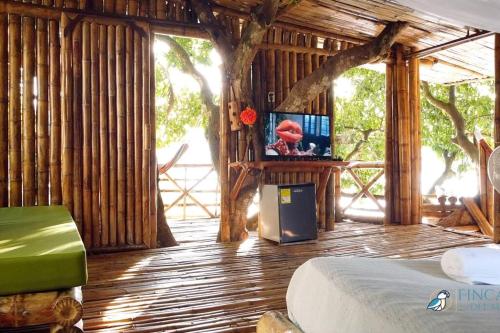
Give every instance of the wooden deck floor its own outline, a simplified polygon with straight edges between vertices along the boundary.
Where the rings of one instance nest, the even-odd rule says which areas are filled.
[[[427,225],[407,226],[385,226],[357,223],[338,223],[335,232],[321,232],[318,243],[286,246],[277,246],[253,236],[242,244],[218,244],[214,242],[217,229],[217,221],[173,222],[173,230],[182,245],[174,248],[90,256],[88,261],[89,273],[89,284],[84,290],[85,307],[84,324],[86,332],[252,332],[259,317],[263,312],[274,309],[285,310],[285,295],[288,282],[294,270],[308,259],[317,256],[352,256],[402,258],[437,257],[449,248],[459,246],[476,246],[491,243],[486,238],[449,232],[437,227]]]

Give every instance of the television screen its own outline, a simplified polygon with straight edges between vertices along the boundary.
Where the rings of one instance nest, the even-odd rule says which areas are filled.
[[[287,113],[269,112],[265,118],[265,157],[269,159],[284,157],[300,159],[331,159],[330,122],[328,116],[293,113]]]

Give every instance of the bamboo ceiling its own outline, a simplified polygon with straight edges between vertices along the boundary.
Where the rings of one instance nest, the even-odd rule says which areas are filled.
[[[377,35],[383,28],[387,22],[399,20],[409,22],[410,26],[398,41],[404,44],[414,47],[418,50],[434,46],[463,37],[467,35],[467,29],[448,22],[438,17],[421,13],[391,1],[381,0],[303,0],[299,5],[293,8],[280,18],[280,22],[305,27],[334,35],[343,36],[349,41],[364,42]],[[493,76],[493,36],[467,43],[432,55],[434,65],[422,66],[422,79],[433,82],[446,83],[459,82]],[[255,0],[214,0],[219,6],[224,7],[236,12],[248,13],[251,7],[261,1]]]

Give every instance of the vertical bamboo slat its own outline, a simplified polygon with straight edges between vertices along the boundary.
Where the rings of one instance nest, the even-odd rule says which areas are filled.
[[[144,243],[149,247],[153,244],[151,238],[151,232],[150,199],[150,161],[151,157],[150,153],[152,149],[151,141],[152,141],[151,137],[150,90],[150,42],[149,38],[142,38],[142,101],[143,103],[141,109],[143,114],[142,118],[143,142],[142,151],[143,149],[142,160],[142,216],[142,238]]]
[[[100,196],[101,203],[100,205],[101,231],[101,238],[102,246],[109,246],[109,159],[108,121],[108,89],[107,66],[107,27],[101,24],[99,27],[99,112],[100,116],[99,120],[100,130]]]
[[[72,129],[73,141],[73,197],[74,204],[73,213],[73,217],[80,231],[82,231],[83,217],[83,195],[82,166],[83,160],[82,156],[83,152],[82,148],[83,144],[82,141],[83,137],[82,130],[82,25],[78,24],[73,31],[72,46],[72,60],[73,80],[72,84],[73,94],[73,105],[72,109],[73,117],[73,125]]]
[[[37,19],[37,54],[36,56],[37,62],[37,127],[36,131],[37,137],[37,205],[48,205],[49,201],[49,134],[48,91],[48,46],[47,21],[43,19]]]
[[[10,189],[9,202],[9,206],[22,206],[21,146],[21,96],[20,92],[21,70],[21,18],[16,15],[9,15],[9,99],[9,178],[10,182],[9,185]]]
[[[143,139],[142,134],[143,123],[142,96],[142,47],[141,38],[137,32],[134,32],[134,86],[134,103],[133,107],[134,117],[134,133],[135,137],[134,144],[134,176],[135,210],[135,216],[134,220],[135,224],[135,243],[138,244],[142,243],[142,226],[143,222],[142,209],[142,161],[143,147],[142,143]]]
[[[8,16],[5,14],[0,14],[0,155],[2,158],[0,161],[0,207],[4,207],[8,206],[8,172],[8,159],[9,151],[8,144],[9,140],[8,123],[8,88],[8,46],[9,42],[8,37]]]
[[[135,209],[134,182],[134,75],[134,51],[133,32],[130,27],[126,27],[126,80],[126,116],[127,140],[126,175],[126,183],[127,187],[126,194],[127,198],[126,203],[126,207],[127,237],[127,244],[134,244],[134,207]]]
[[[22,24],[23,66],[22,64],[23,81],[22,85],[23,89],[22,96],[23,96],[22,109],[22,147],[23,163],[22,172],[23,194],[23,206],[33,206],[36,200],[35,179],[35,121],[34,98],[33,90],[34,86],[35,66],[35,34],[34,19],[30,17],[22,17]]]
[[[100,207],[100,146],[99,135],[100,125],[99,102],[99,47],[99,26],[95,23],[91,23],[90,28],[90,33],[91,81],[91,130],[92,152],[91,156],[92,160],[92,230],[92,243],[94,248],[99,248],[101,245]]]
[[[223,78],[220,108],[220,154],[220,169],[221,199],[221,212],[220,235],[221,242],[226,242],[230,241],[230,226],[229,222],[230,214],[230,199],[229,195],[230,191],[228,166],[227,166],[229,158],[228,127],[228,109],[227,104],[228,102],[229,82]]]
[[[385,203],[386,201],[385,210],[385,216],[384,223],[387,225],[392,223],[394,218],[393,215],[393,205],[394,201],[393,184],[394,173],[393,172],[393,153],[394,149],[393,142],[393,84],[393,64],[386,64],[386,104],[385,135]]]
[[[400,188],[401,224],[411,224],[411,163],[410,130],[410,122],[408,102],[407,100],[408,96],[407,68],[403,56],[402,50],[398,46],[396,57],[397,76],[398,74],[397,83],[398,117],[399,131],[399,140]]]
[[[73,128],[72,95],[73,91],[72,82],[73,76],[71,68],[72,51],[71,46],[71,36],[62,36],[62,73],[63,83],[61,109],[62,135],[62,184],[63,204],[73,213],[73,139],[72,132]],[[63,14],[61,18],[61,30],[63,31],[69,23],[69,19],[66,14]]]
[[[92,226],[94,222],[92,218],[92,156],[92,122],[91,91],[91,72],[90,27],[90,23],[84,21],[82,24],[82,111],[83,157],[83,173],[82,177],[83,185],[83,240],[86,247],[89,248],[92,246]]]
[[[278,49],[274,51],[275,67],[274,76],[275,74],[275,97],[276,101],[275,106],[280,105],[283,99],[283,76],[282,78],[283,72],[283,66],[282,51]],[[274,35],[274,44],[279,45],[282,43],[282,38],[283,32],[281,28],[275,28]]]
[[[60,97],[61,91],[61,80],[60,73],[61,73],[60,58],[59,23],[52,19],[49,23],[49,102],[50,124],[50,200],[51,204],[62,204],[61,173],[61,101]]]
[[[421,190],[420,186],[421,172],[421,161],[420,116],[420,88],[419,65],[419,60],[416,58],[411,58],[409,62],[409,98],[411,134],[411,140],[410,144],[411,150],[411,219],[411,224],[417,224],[421,223]]]
[[[118,240],[118,245],[124,245],[126,242],[126,228],[125,224],[126,218],[126,170],[126,151],[127,147],[126,136],[126,103],[125,80],[125,27],[119,24],[116,28],[116,90],[117,98],[116,102],[117,112],[117,218]]]
[[[154,36],[150,35],[149,47],[148,50],[150,59],[149,68],[150,88],[149,100],[150,104],[149,108],[150,114],[150,138],[151,142],[150,157],[150,182],[149,186],[150,190],[149,194],[150,206],[150,246],[154,249],[157,245],[157,222],[158,218],[157,213],[157,176],[156,145],[156,124],[155,120],[156,116],[155,99],[155,62],[154,53],[151,51],[154,44]]]
[[[116,105],[117,101],[116,96],[116,53],[115,49],[116,41],[116,31],[114,26],[107,26],[107,52],[108,62],[107,66],[108,72],[108,122],[109,154],[109,227],[110,245],[114,247],[117,243],[117,174],[118,170],[117,163],[117,112]]]

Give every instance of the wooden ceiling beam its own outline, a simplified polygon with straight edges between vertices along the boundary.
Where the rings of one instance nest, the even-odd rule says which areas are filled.
[[[486,31],[483,31],[470,35],[460,38],[441,44],[424,49],[406,54],[405,57],[407,59],[415,57],[416,58],[421,58],[442,51],[470,42],[494,35],[494,33]]]

